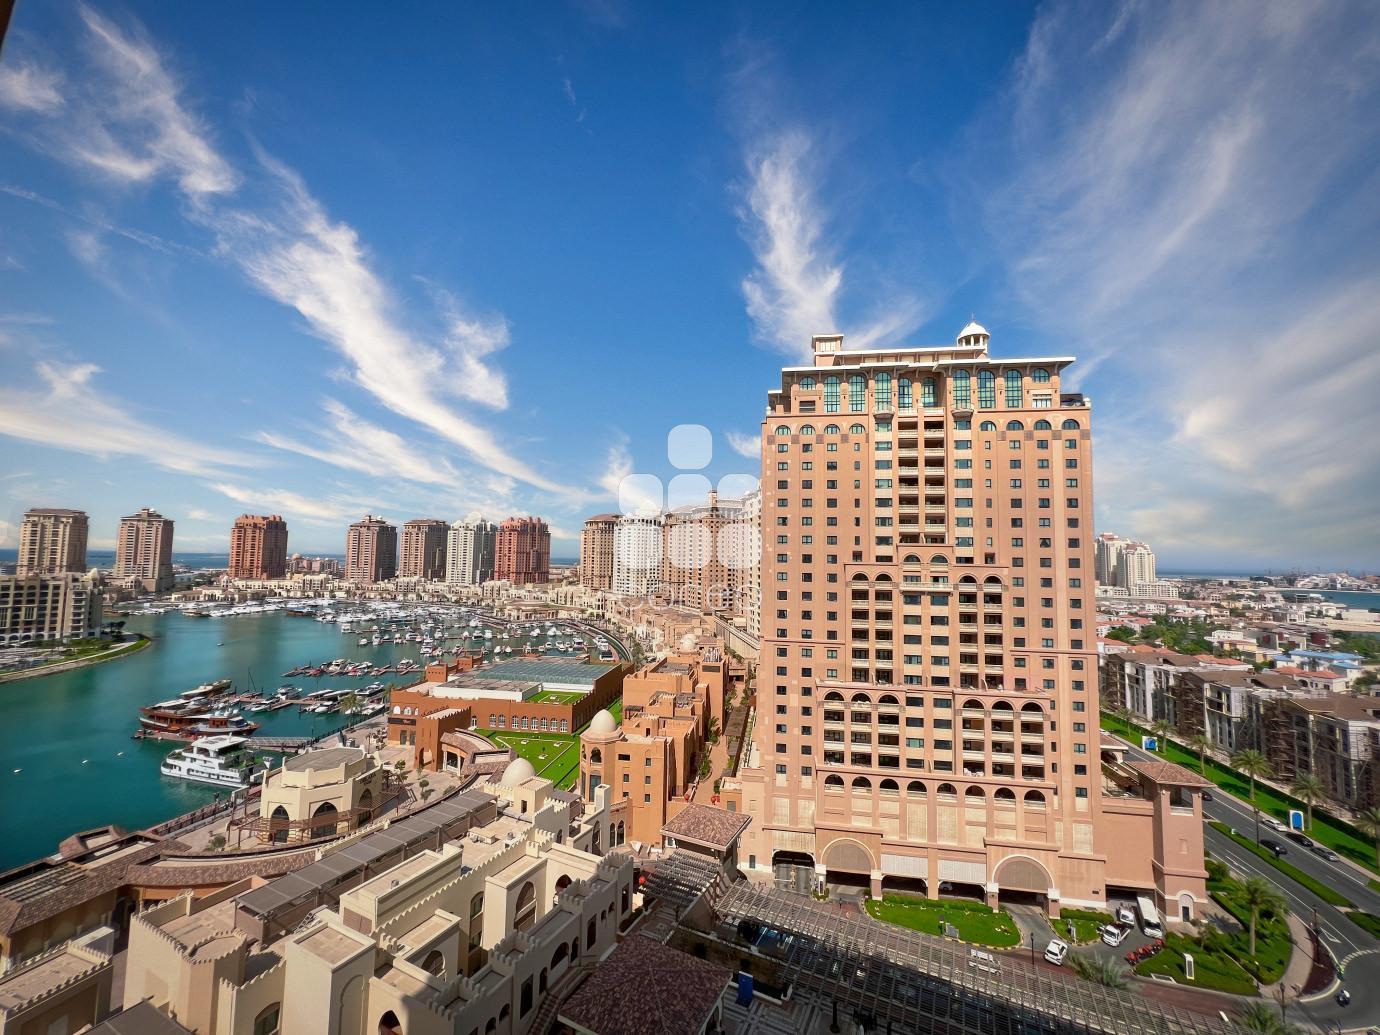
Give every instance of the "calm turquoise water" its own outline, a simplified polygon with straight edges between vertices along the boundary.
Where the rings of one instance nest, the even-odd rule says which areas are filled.
[[[212,800],[216,789],[161,776],[159,762],[176,743],[132,740],[139,708],[217,678],[231,678],[239,689],[248,689],[251,674],[256,686],[271,690],[288,683],[308,689],[360,687],[372,681],[411,680],[394,674],[365,678],[283,678],[283,672],[310,661],[321,662],[340,657],[390,664],[406,657],[422,662],[416,643],[358,647],[358,634],[343,635],[336,625],[275,613],[200,620],[169,613],[128,620],[127,630],[154,636],[154,643],[137,655],[85,669],[0,686],[0,870],[55,851],[60,840],[76,831],[114,822],[131,829],[152,825]],[[261,723],[260,734],[289,736],[323,734],[343,723],[340,716],[301,714],[294,707],[250,716]]]
[[[1330,601],[1344,604],[1349,607],[1360,609],[1380,609],[1380,593],[1353,591],[1319,591],[1319,595]]]

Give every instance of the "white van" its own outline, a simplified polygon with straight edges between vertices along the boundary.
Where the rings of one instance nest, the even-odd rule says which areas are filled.
[[[1150,895],[1137,895],[1136,903],[1141,929],[1146,936],[1152,938],[1162,938],[1164,933],[1160,916]]]
[[[1113,947],[1119,946],[1125,939],[1132,928],[1119,924],[1113,923],[1104,925],[1100,930],[1100,937],[1102,942]]]
[[[1061,966],[1068,955],[1070,947],[1066,942],[1056,937],[1048,945],[1044,953],[1044,958],[1052,964]]]

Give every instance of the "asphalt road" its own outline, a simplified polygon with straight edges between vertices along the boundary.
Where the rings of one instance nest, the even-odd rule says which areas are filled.
[[[1209,852],[1239,874],[1260,876],[1280,892],[1291,911],[1308,925],[1316,918],[1322,937],[1344,973],[1344,985],[1353,996],[1346,1007],[1338,1005],[1331,994],[1293,1005],[1294,1021],[1309,1019],[1323,1031],[1357,1031],[1380,1025],[1380,942],[1347,918],[1339,908],[1332,906],[1249,850],[1205,824],[1205,844]],[[1380,894],[1368,886],[1369,876],[1346,861],[1331,862],[1288,840],[1284,833],[1260,824],[1261,837],[1277,841],[1288,849],[1283,859],[1347,897],[1361,910],[1380,916]],[[1204,803],[1205,817],[1225,824],[1247,838],[1255,839],[1255,816],[1248,802],[1241,801],[1219,788],[1212,788],[1213,801]],[[1142,760],[1157,757],[1132,745],[1127,753]]]

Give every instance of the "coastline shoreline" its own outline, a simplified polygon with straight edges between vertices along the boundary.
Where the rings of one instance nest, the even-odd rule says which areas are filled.
[[[0,685],[21,681],[28,678],[37,678],[58,673],[73,671],[117,660],[137,654],[148,647],[154,642],[152,637],[141,634],[138,639],[130,643],[123,643],[112,649],[89,657],[69,660],[6,673],[0,673]]]

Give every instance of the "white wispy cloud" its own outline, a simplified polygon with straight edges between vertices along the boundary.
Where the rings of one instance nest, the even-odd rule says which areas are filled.
[[[1380,100],[1380,21],[1363,5],[1164,4],[1127,10],[1057,2],[1042,9],[1014,75],[1000,123],[980,126],[955,175],[972,177],[992,236],[1009,262],[1011,284],[1039,323],[1096,361],[1099,404],[1099,524],[1200,556],[1313,559],[1374,557],[1380,545],[1373,509],[1380,473],[1380,446],[1341,429],[1364,427],[1380,390],[1380,311],[1374,277],[1380,221],[1373,180],[1355,173],[1372,165],[1380,129],[1372,114]]]
[[[729,446],[741,456],[751,459],[759,459],[761,454],[761,440],[759,435],[748,433],[743,433],[733,430],[728,430],[724,434]]]
[[[337,400],[327,399],[323,403],[328,425],[324,434],[318,433],[316,441],[308,443],[277,432],[261,431],[250,437],[261,443],[339,467],[375,476],[397,477],[425,484],[454,485],[460,475],[446,458],[434,456],[418,442],[406,440],[395,432],[363,419]]]
[[[360,517],[372,507],[371,501],[355,497],[329,496],[309,496],[290,490],[275,488],[257,488],[231,482],[207,482],[208,488],[256,512],[273,512],[315,524],[335,526]]]
[[[611,496],[617,497],[624,480],[633,474],[633,461],[628,446],[627,435],[621,435],[609,446],[604,470],[598,481],[599,485]]]
[[[217,255],[237,267],[258,290],[300,314],[310,331],[349,361],[352,380],[394,413],[427,428],[496,473],[555,494],[576,491],[530,466],[502,445],[493,431],[461,412],[452,402],[461,399],[498,409],[507,406],[507,380],[489,360],[508,343],[508,327],[501,317],[476,317],[447,296],[443,299],[442,328],[432,341],[410,329],[394,291],[374,269],[369,251],[352,225],[331,217],[294,170],[260,152],[260,176],[249,191],[241,174],[218,152],[207,126],[185,103],[183,86],[153,43],[138,25],[120,24],[84,6],[81,10],[94,76],[84,87],[80,112],[49,122],[39,145],[63,158],[121,182],[146,183],[167,177],[187,201],[187,217],[215,235]]]
[[[12,111],[48,113],[58,110],[64,103],[62,91],[63,80],[60,72],[42,66],[32,61],[21,58],[17,58],[11,62],[0,64],[0,108],[6,108]]]
[[[738,215],[742,231],[754,255],[756,265],[740,284],[758,341],[794,357],[810,358],[812,334],[845,331],[847,347],[862,348],[891,342],[915,329],[923,312],[919,299],[902,292],[882,301],[867,318],[839,320],[846,268],[831,240],[826,210],[817,193],[822,170],[814,138],[802,129],[775,132],[753,140],[745,154],[747,178]]]
[[[132,457],[178,473],[205,474],[229,467],[244,466],[249,462],[242,454],[206,445],[140,419],[93,383],[101,368],[91,363],[68,364],[42,360],[34,369],[38,384],[21,385],[9,380],[0,390],[0,435],[104,458]]]

